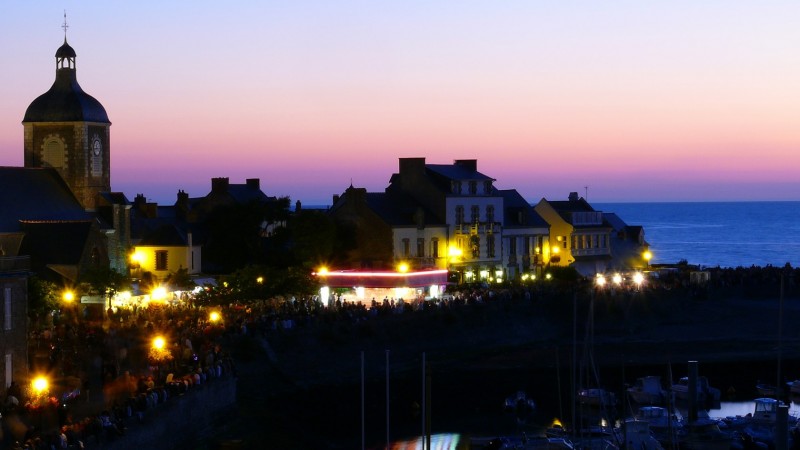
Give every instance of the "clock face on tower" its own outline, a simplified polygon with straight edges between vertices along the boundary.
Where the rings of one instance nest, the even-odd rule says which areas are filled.
[[[99,156],[101,152],[101,143],[99,139],[94,139],[92,146],[93,148],[93,152],[94,156]]]

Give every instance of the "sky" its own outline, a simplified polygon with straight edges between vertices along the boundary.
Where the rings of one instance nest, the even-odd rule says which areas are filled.
[[[456,159],[478,159],[478,170],[495,179],[498,189],[515,188],[529,201],[566,199],[570,191],[578,191],[591,202],[800,200],[800,2],[719,0],[623,1],[416,1],[154,1],[114,2],[89,0],[49,1],[3,0],[0,11],[0,166],[23,166],[23,116],[28,105],[51,86],[55,76],[55,51],[64,41],[64,10],[67,15],[67,40],[77,53],[77,77],[83,89],[103,103],[111,121],[111,189],[162,203],[174,203],[179,188],[195,198],[209,193],[212,177],[228,177],[233,184],[257,177],[267,195],[287,196],[306,205],[324,205],[350,185],[382,192],[402,157],[425,157],[428,163],[447,164]]]

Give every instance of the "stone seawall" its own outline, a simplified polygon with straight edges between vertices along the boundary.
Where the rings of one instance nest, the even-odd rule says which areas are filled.
[[[168,398],[166,402],[148,410],[140,423],[135,414],[126,420],[128,428],[124,436],[111,438],[105,437],[97,441],[91,439],[86,448],[119,450],[136,449],[168,449],[195,448],[197,443],[210,436],[216,423],[225,419],[235,410],[237,382],[236,377],[229,375],[192,388],[186,393],[176,397]]]

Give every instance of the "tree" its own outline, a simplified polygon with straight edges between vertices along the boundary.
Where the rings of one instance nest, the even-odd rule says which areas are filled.
[[[170,273],[166,280],[167,284],[169,284],[174,289],[183,291],[190,290],[196,286],[196,285],[189,275],[188,273],[188,269],[184,268],[179,268],[176,272]]]
[[[103,296],[109,299],[121,290],[130,289],[130,278],[112,268],[104,267],[94,267],[85,271],[81,276],[79,281],[88,286],[89,293]]]
[[[292,244],[292,253],[297,264],[307,268],[314,268],[331,260],[336,245],[337,233],[335,224],[328,215],[320,211],[310,210],[301,210],[289,221]]]
[[[58,308],[58,289],[55,283],[43,280],[35,276],[28,277],[28,313],[30,317],[40,317],[53,310]]]

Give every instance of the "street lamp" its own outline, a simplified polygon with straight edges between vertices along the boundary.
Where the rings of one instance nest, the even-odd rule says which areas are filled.
[[[642,256],[646,263],[647,270],[650,266],[650,259],[651,261],[653,255],[652,254],[649,250],[646,250],[643,254]]]
[[[218,322],[221,318],[220,314],[218,312],[214,311],[209,314],[209,318],[210,322],[214,323]]]
[[[73,302],[75,298],[74,294],[72,291],[66,290],[63,295],[63,299],[65,303],[69,304]]]

